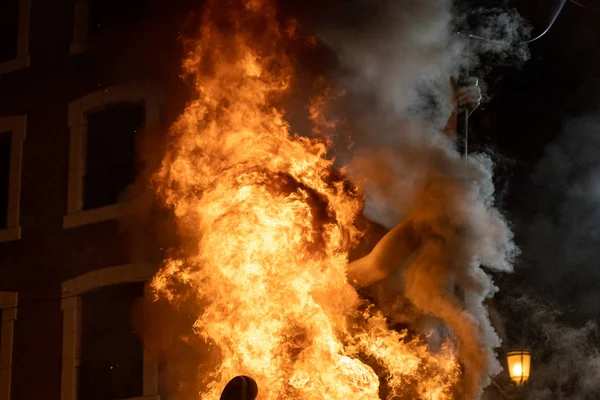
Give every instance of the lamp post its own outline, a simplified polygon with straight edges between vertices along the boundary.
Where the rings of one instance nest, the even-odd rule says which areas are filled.
[[[508,352],[507,355],[508,372],[510,376],[511,380],[520,386],[526,382],[529,379],[531,366],[531,355],[529,351],[522,349]]]
[[[508,368],[508,374],[510,378],[510,382],[503,379],[497,380],[492,377],[492,384],[495,388],[497,393],[503,398],[509,400],[515,400],[522,399],[524,394],[521,389],[525,382],[529,379],[531,370],[531,355],[530,351],[523,349],[515,349],[506,353],[506,357]]]

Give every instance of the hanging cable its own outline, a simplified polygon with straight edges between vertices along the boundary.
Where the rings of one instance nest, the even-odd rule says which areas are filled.
[[[523,45],[529,44],[538,40],[544,36],[552,27],[558,18],[564,7],[567,1],[568,0],[559,0],[561,1],[548,25],[538,36],[523,42],[512,42],[493,39],[471,34],[468,35],[467,42],[467,61],[466,72],[467,78],[470,74],[471,43],[471,39],[475,39],[498,44]],[[468,122],[470,114],[468,110],[465,110],[464,122],[465,136],[464,153],[465,159],[468,155],[468,138],[469,124]],[[573,2],[576,0],[569,0]]]
[[[512,42],[494,39],[484,37],[472,34],[468,34],[468,37],[484,41],[489,42],[500,44],[522,45],[529,44],[542,38],[552,27],[566,4],[567,0],[561,0],[561,1],[549,24],[544,31],[537,36],[533,38],[526,41],[520,42]],[[569,0],[573,2],[575,0]]]

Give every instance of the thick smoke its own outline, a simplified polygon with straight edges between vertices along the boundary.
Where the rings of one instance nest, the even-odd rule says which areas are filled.
[[[350,71],[343,84],[362,94],[375,94],[379,106],[393,111],[397,114],[403,114],[408,110],[431,110],[430,102],[448,98],[448,72],[455,68],[463,47],[452,31],[451,1],[446,0],[413,0],[387,1],[357,2],[346,11],[346,19],[336,28],[327,27],[321,31],[320,38],[338,54],[340,60]],[[437,122],[442,123],[442,112],[449,111],[448,101],[443,101],[445,110],[434,116]]]
[[[474,63],[472,67],[477,66],[481,60],[477,57],[489,52],[494,58],[496,64],[504,62],[509,58],[517,62],[523,62],[529,59],[529,47],[519,44],[531,38],[532,26],[520,15],[516,9],[490,8],[477,7],[466,14],[458,17],[458,24],[462,26],[463,35],[470,35],[478,37],[470,40],[471,51],[475,54],[475,58],[469,61]],[[487,65],[487,69],[493,66]]]
[[[346,87],[377,102],[375,112],[379,113],[383,110],[407,117],[425,118],[438,128],[444,127],[450,109],[449,77],[488,71],[492,66],[519,65],[529,58],[528,46],[514,45],[529,38],[532,31],[531,25],[513,8],[455,8],[451,0],[389,0],[344,2],[341,11],[325,21],[325,27],[317,29],[321,40],[335,52],[348,74],[336,77]],[[488,41],[467,38],[470,34],[494,40]]]
[[[403,130],[397,133],[404,136],[403,143],[384,149],[361,149],[351,164],[351,171],[366,183],[365,187],[374,184],[375,190],[367,190],[367,194],[377,196],[378,203],[395,210],[394,216],[404,215],[404,219],[412,222],[421,245],[412,264],[401,274],[397,274],[387,282],[382,282],[378,291],[381,302],[398,302],[397,297],[404,297],[423,314],[441,319],[452,331],[459,345],[459,356],[466,369],[466,384],[464,398],[477,398],[488,383],[488,377],[500,372],[494,349],[501,344],[491,324],[484,301],[496,291],[491,279],[480,266],[482,264],[497,271],[510,271],[515,250],[511,240],[512,235],[502,216],[493,206],[494,189],[491,180],[491,162],[485,156],[474,156],[464,161],[440,133],[424,130],[419,132]],[[380,188],[377,183],[386,178],[391,185]],[[406,309],[394,310],[400,322]],[[381,217],[375,204],[370,216]],[[397,221],[380,219],[391,224]]]
[[[338,159],[349,164],[350,175],[363,186],[367,196],[365,215],[390,229],[402,221],[410,221],[421,244],[410,266],[368,289],[398,322],[428,326],[433,336],[444,335],[446,325],[458,344],[459,356],[465,368],[465,386],[460,398],[478,398],[491,377],[502,370],[494,352],[501,343],[492,325],[484,303],[497,289],[481,265],[495,271],[510,271],[516,250],[512,242],[512,234],[503,217],[493,204],[492,161],[484,155],[472,155],[466,160],[460,157],[453,142],[442,136],[440,129],[450,113],[449,77],[459,72],[466,62],[464,37],[455,36],[451,3],[443,0],[399,1],[360,2],[355,13],[367,15],[365,24],[324,29],[321,37],[338,55],[346,70],[345,77],[338,82],[348,93],[351,124],[354,128],[353,147],[348,151],[338,146]],[[476,32],[503,39],[514,39],[519,24],[499,24],[504,19],[495,19],[495,25],[491,24]],[[506,22],[515,21],[514,14],[504,14]],[[508,47],[499,45],[498,50],[506,53]],[[445,323],[436,325],[436,319]],[[476,56],[469,63],[478,61]]]

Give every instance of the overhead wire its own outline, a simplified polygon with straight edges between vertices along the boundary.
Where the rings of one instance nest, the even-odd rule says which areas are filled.
[[[526,41],[518,42],[514,42],[499,40],[471,34],[468,34],[468,37],[484,41],[501,44],[520,45],[524,45],[529,44],[538,40],[548,33],[558,18],[564,7],[567,1],[568,0],[561,0],[561,1],[555,12],[552,17],[547,27],[537,36],[533,38]],[[575,0],[570,0],[571,2],[575,2]]]
[[[471,34],[468,34],[467,41],[467,60],[466,73],[468,78],[470,72],[471,44],[471,39],[475,39],[492,43],[517,46],[520,45],[527,45],[540,39],[548,33],[558,18],[568,0],[561,0],[549,23],[545,29],[540,34],[533,38],[522,42],[515,42],[499,40]],[[465,132],[464,133],[464,155],[466,159],[468,154],[469,124],[468,119],[469,121],[470,114],[469,109],[465,110],[464,125]],[[576,0],[569,0],[573,2]],[[458,35],[462,34],[460,31]]]

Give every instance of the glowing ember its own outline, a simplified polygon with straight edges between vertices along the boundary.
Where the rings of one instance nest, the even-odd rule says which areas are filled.
[[[453,399],[452,389],[460,377],[458,363],[448,345],[435,354],[428,352],[425,344],[389,329],[383,316],[364,304],[346,280],[347,250],[361,235],[352,223],[361,209],[361,195],[334,177],[325,142],[291,134],[283,111],[275,106],[293,83],[293,64],[284,45],[299,31],[294,23],[281,27],[272,5],[266,0],[231,1],[211,0],[196,44],[184,63],[185,70],[194,77],[198,98],[190,104],[172,129],[172,145],[155,180],[160,195],[175,212],[182,235],[195,241],[194,249],[186,259],[170,260],[152,283],[157,291],[175,302],[174,284],[185,283],[205,305],[195,324],[196,333],[218,349],[218,358],[206,361],[215,366],[199,399],[216,399],[229,379],[240,374],[251,376],[258,382],[260,399],[376,399],[380,398]]]

